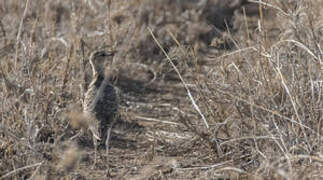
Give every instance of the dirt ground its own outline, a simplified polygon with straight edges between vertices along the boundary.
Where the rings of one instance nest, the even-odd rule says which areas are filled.
[[[204,179],[227,180],[244,179],[323,179],[323,50],[323,4],[321,0],[296,1],[292,0],[259,1],[255,0],[136,0],[121,1],[101,0],[48,1],[44,0],[33,1],[2,0],[0,6],[0,179]],[[92,78],[88,61],[90,53],[99,49],[115,52],[113,63],[118,79],[115,84],[120,95],[120,105],[117,122],[112,131],[108,150],[95,152],[91,133],[85,128],[90,122],[82,116],[82,101],[86,90]]]

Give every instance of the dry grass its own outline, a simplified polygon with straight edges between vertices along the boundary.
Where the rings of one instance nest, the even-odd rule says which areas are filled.
[[[0,2],[0,121],[0,179],[194,179],[322,179],[323,151],[323,50],[323,17],[321,0],[295,1],[281,0],[249,3],[242,7],[240,1],[202,1],[143,0],[139,1],[101,1],[95,0],[77,1],[23,1],[13,0]],[[86,133],[76,140],[72,138],[80,131],[72,127],[86,128],[88,121],[79,114],[69,112],[80,112],[84,92],[91,77],[87,59],[92,50],[103,48],[116,51],[114,62],[118,70],[117,86],[121,94],[120,117],[112,133],[109,152],[99,152],[96,166],[91,168],[94,161],[94,149],[91,142],[91,135]]]

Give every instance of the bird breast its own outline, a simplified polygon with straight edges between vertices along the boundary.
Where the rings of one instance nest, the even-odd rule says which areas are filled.
[[[109,118],[115,114],[118,108],[118,96],[116,90],[112,84],[105,79],[103,81],[99,82],[93,81],[90,85],[88,90],[85,96],[84,103],[84,112],[89,113],[95,115],[97,119],[102,119],[102,118],[106,119]]]

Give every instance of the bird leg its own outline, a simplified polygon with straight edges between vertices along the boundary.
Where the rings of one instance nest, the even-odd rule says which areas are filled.
[[[111,136],[112,129],[115,124],[116,120],[116,117],[115,116],[111,118],[111,120],[110,118],[111,122],[106,132],[106,137],[104,137],[105,139],[104,138],[104,142],[106,149],[106,153],[108,156],[109,152],[109,147]]]
[[[100,135],[101,139],[99,140],[98,141],[99,145],[98,143],[98,149],[101,150],[105,150],[106,148],[106,142],[108,134],[107,135],[108,131],[107,133],[108,127],[108,125],[102,123],[101,127],[100,128]]]
[[[106,150],[106,154],[108,155],[109,154],[109,150],[110,138],[111,137],[110,134],[111,136],[112,126],[110,126],[107,133],[107,138],[105,142]]]
[[[94,169],[96,165],[97,159],[97,150],[98,152],[97,145],[97,140],[93,135],[93,139],[92,137],[93,141],[94,149],[94,162],[91,169]]]

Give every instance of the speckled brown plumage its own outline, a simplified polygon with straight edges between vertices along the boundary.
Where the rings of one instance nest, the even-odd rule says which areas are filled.
[[[98,122],[97,126],[91,128],[97,128],[94,130],[90,128],[92,132],[94,137],[96,136],[95,132],[99,133],[98,135],[100,139],[96,138],[99,143],[99,148],[105,149],[106,147],[105,143],[107,139],[107,135],[108,129],[113,126],[118,109],[119,101],[118,94],[113,84],[114,76],[113,72],[104,73],[104,68],[105,62],[109,61],[109,57],[110,59],[113,54],[102,51],[98,51],[91,54],[90,59],[90,63],[92,67],[93,75],[93,79],[89,86],[87,91],[85,95],[83,106],[83,111],[86,115],[94,117]],[[109,71],[109,67],[105,70]]]

